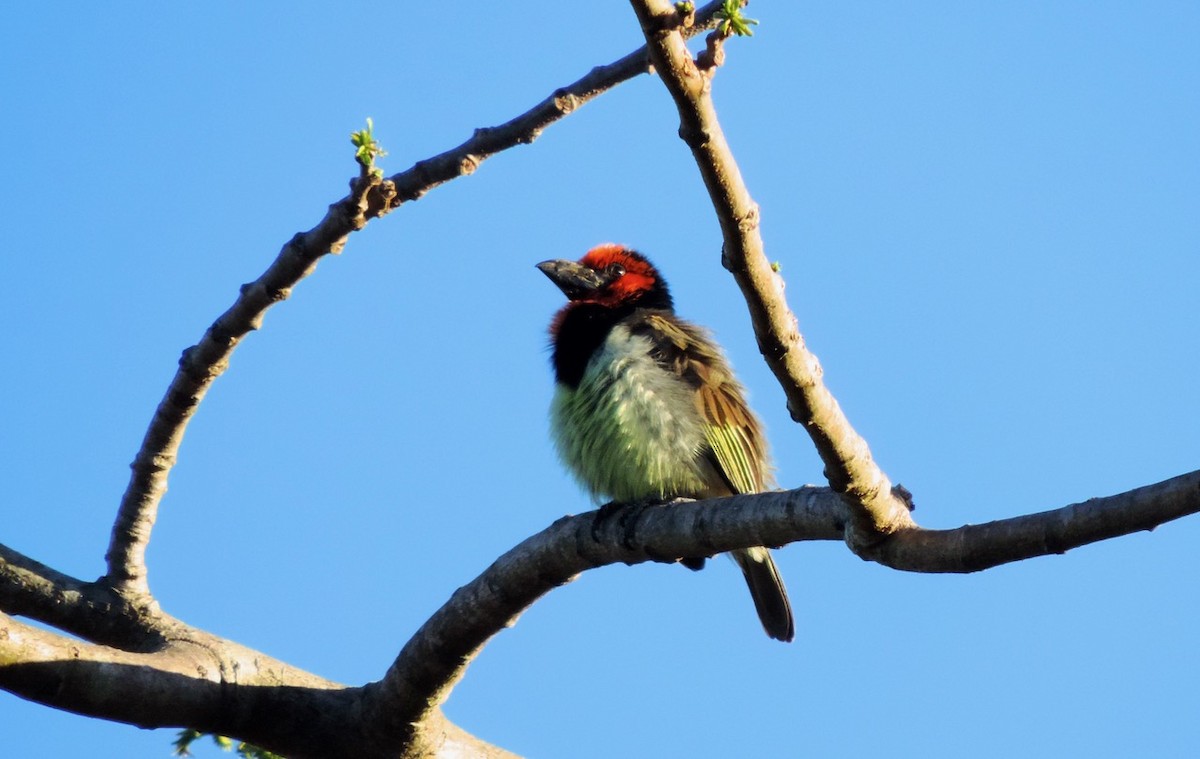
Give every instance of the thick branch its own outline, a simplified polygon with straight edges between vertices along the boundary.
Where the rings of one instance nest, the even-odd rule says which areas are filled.
[[[187,727],[246,740],[292,758],[429,756],[511,757],[506,751],[478,739],[447,721],[439,709],[431,711],[404,746],[389,740],[362,720],[364,689],[342,686],[288,666],[258,652],[166,619],[175,628],[171,638],[158,651],[135,653],[78,641],[22,623],[0,612],[0,688],[47,706],[146,728]]]
[[[681,20],[671,3],[661,0],[631,0],[647,39],[652,62],[674,100],[681,118],[680,136],[691,149],[713,203],[724,236],[724,265],[732,272],[746,299],[761,351],[784,390],[793,418],[805,427],[821,456],[830,485],[845,497],[852,515],[848,537],[856,551],[877,542],[887,535],[913,525],[907,507],[893,492],[889,479],[874,462],[866,441],[857,434],[823,382],[821,365],[807,347],[783,295],[783,282],[767,260],[759,230],[759,209],[750,196],[717,119],[710,92],[711,74],[697,68],[679,32]]]
[[[349,734],[353,727],[352,703],[358,692],[288,667],[248,649],[202,634],[188,640],[177,640],[154,653],[132,653],[70,639],[26,625],[0,613],[0,687],[22,697],[60,709],[143,727],[190,727],[225,734],[250,736],[291,755],[334,755],[313,753],[313,746],[330,745],[330,735]]]
[[[442,703],[477,653],[493,635],[514,624],[519,615],[545,593],[574,579],[582,571],[613,563],[632,564],[714,554],[757,545],[778,546],[801,540],[839,540],[851,513],[844,499],[828,488],[806,487],[798,489],[694,502],[679,501],[663,507],[627,507],[619,516],[597,523],[598,511],[564,518],[510,550],[474,580],[461,588],[432,616],[402,650],[384,680],[366,687],[369,720],[400,736],[410,729],[408,724]],[[972,572],[1037,556],[1061,553],[1085,544],[1154,527],[1165,522],[1200,511],[1200,475],[1199,471],[1146,487],[1045,512],[950,530],[927,530],[914,526],[892,534],[865,557],[900,570],[928,573]]]
[[[155,627],[153,617],[156,611],[150,603],[135,605],[104,585],[82,581],[56,571],[0,544],[0,610],[40,621],[89,641],[115,646],[127,650],[147,650],[163,643],[162,635]]]
[[[472,138],[452,150],[423,161],[383,182],[364,172],[353,183],[349,196],[333,204],[325,218],[313,230],[294,236],[259,280],[244,286],[235,304],[215,321],[198,344],[184,351],[178,370],[156,412],[131,467],[133,471],[118,511],[107,555],[107,581],[127,596],[149,595],[144,552],[187,425],[213,381],[225,371],[232,352],[247,332],[258,328],[268,307],[288,297],[296,283],[312,272],[320,257],[341,251],[349,234],[408,200],[418,199],[431,189],[454,178],[472,173],[484,159],[511,147],[532,142],[544,128],[613,86],[648,70],[646,47],[642,47],[610,65],[598,67],[577,81],[558,90],[529,111],[497,127],[476,130]],[[711,2],[697,13],[696,31],[711,23],[720,2]]]
[[[563,518],[502,556],[473,581],[457,591],[408,642],[382,681],[362,688],[346,688],[293,669],[266,656],[160,616],[165,644],[153,653],[130,653],[63,638],[0,615],[0,688],[55,707],[144,726],[189,726],[239,737],[293,756],[386,756],[407,745],[409,757],[445,755],[469,745],[470,755],[501,756],[505,754],[448,724],[438,708],[481,647],[544,594],[590,568],[621,562],[629,564],[711,554],[754,545],[776,546],[799,540],[838,540],[842,535],[850,509],[830,488],[809,488],[643,508],[630,507],[600,522],[595,512]],[[1200,511],[1200,475],[1200,470],[1146,487],[1045,512],[950,530],[908,529],[892,534],[868,558],[895,568],[919,572],[971,572],[1035,556],[1062,553],[1077,546],[1141,530]],[[42,570],[13,552],[4,552],[0,571],[37,577],[42,584],[65,585],[76,581]]]
[[[773,516],[788,515],[798,539],[838,539],[842,533],[838,500],[827,488],[803,488],[795,491],[768,493],[702,502],[680,502],[669,506],[634,509],[598,524],[596,511],[564,518],[505,553],[477,578],[458,590],[419,630],[404,647],[383,681],[370,686],[379,705],[371,710],[371,722],[385,723],[400,736],[408,729],[407,724],[442,703],[476,654],[493,635],[515,623],[518,616],[544,594],[570,581],[585,570],[614,563],[634,564],[649,561],[673,561],[680,556],[703,556],[739,547],[775,544],[764,530]]]

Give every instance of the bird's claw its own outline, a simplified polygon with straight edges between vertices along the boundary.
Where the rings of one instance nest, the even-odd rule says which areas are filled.
[[[606,525],[610,521],[617,515],[625,504],[615,501],[602,504],[593,520],[591,531],[592,540],[597,543],[602,542],[601,534]]]
[[[603,533],[609,523],[616,518],[618,526],[622,529],[621,540],[621,545],[627,549],[636,550],[634,535],[638,519],[647,509],[662,505],[665,501],[655,498],[650,498],[629,502],[610,502],[602,505],[593,521],[591,531],[593,540],[598,543],[603,541]]]

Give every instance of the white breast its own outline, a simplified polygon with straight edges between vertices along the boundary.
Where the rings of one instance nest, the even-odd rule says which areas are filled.
[[[649,339],[631,334],[625,326],[617,325],[590,361],[578,389],[558,386],[551,411],[555,440],[560,456],[586,488],[598,497],[621,501],[695,495],[705,490],[703,478],[707,468],[698,455],[705,441],[700,415],[695,408],[693,390],[683,381],[657,364],[651,356]]]

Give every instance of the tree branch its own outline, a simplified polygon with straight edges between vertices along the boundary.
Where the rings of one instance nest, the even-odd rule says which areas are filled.
[[[0,612],[0,687],[21,697],[58,709],[147,728],[184,727],[238,738],[294,758],[430,756],[511,757],[510,753],[476,738],[449,722],[439,710],[431,710],[405,744],[395,743],[362,720],[364,689],[341,685],[290,667],[258,652],[164,618],[165,623],[175,628],[164,645],[151,652],[130,652],[79,641],[27,625]]]
[[[643,46],[610,64],[596,67],[579,80],[556,90],[548,97],[528,111],[498,126],[476,129],[472,137],[455,148],[428,159],[420,161],[410,168],[389,178],[396,188],[395,197],[379,205],[381,214],[389,212],[405,202],[418,199],[431,189],[455,178],[473,173],[484,160],[501,151],[536,140],[544,129],[602,93],[627,80],[651,70],[648,47]],[[723,2],[716,0],[696,10],[694,23],[681,33],[687,38],[716,26],[716,15]]]
[[[822,380],[823,373],[817,357],[808,350],[783,293],[783,283],[767,259],[759,230],[759,209],[750,196],[718,121],[710,93],[713,67],[719,57],[710,51],[704,72],[694,63],[680,32],[683,19],[666,0],[630,0],[642,26],[656,70],[676,103],[681,122],[679,133],[692,152],[709,193],[723,233],[723,264],[732,272],[746,300],[761,352],[784,390],[793,419],[805,427],[825,465],[825,475],[835,491],[844,495],[852,516],[846,538],[854,550],[863,550],[895,532],[913,525],[906,503],[894,495],[891,482],[873,460],[867,442],[855,431]]]
[[[162,643],[163,639],[154,626],[153,616],[157,611],[152,605],[132,603],[104,585],[82,581],[41,564],[5,546],[0,545],[0,610],[40,621],[89,641],[110,645],[127,650],[146,650]]]
[[[776,547],[800,540],[841,540],[852,510],[832,489],[808,486],[794,490],[745,495],[696,502],[678,501],[666,506],[627,507],[616,517],[598,522],[598,510],[561,519],[500,557],[478,577],[458,590],[421,628],[404,647],[382,681],[367,687],[370,720],[400,737],[424,713],[441,705],[473,659],[492,636],[513,625],[521,613],[546,593],[573,580],[582,571],[614,563],[672,562],[682,557],[704,556],[757,545]],[[969,573],[1036,556],[1060,554],[1078,546],[1155,527],[1167,521],[1200,512],[1200,470],[1153,485],[1044,512],[949,530],[928,530],[913,526],[900,531],[863,557],[903,571],[927,573]]]
[[[131,596],[149,596],[145,562],[145,553],[159,503],[167,488],[168,473],[174,464],[186,427],[213,382],[226,370],[230,356],[245,334],[259,327],[268,308],[289,297],[293,285],[313,271],[318,260],[327,254],[341,252],[349,233],[366,225],[367,192],[381,182],[364,169],[353,183],[350,195],[332,205],[322,222],[309,231],[293,236],[265,272],[255,281],[243,286],[237,301],[208,328],[199,343],[183,351],[177,371],[157,409],[132,465],[132,475],[118,510],[106,558],[108,566],[106,580],[121,593]]]
[[[370,219],[386,214],[404,202],[420,198],[431,189],[457,177],[471,174],[486,158],[510,147],[533,142],[545,127],[561,119],[591,99],[626,80],[649,70],[645,46],[608,65],[597,67],[581,79],[558,90],[529,111],[497,127],[477,129],[471,139],[445,153],[416,163],[413,167],[384,181],[364,169],[351,185],[351,194],[331,205],[326,217],[315,227],[292,238],[260,279],[243,286],[236,302],[210,326],[198,344],[184,351],[177,371],[155,413],[131,468],[132,476],[120,504],[106,556],[107,570],[105,581],[126,596],[149,596],[145,553],[157,513],[187,425],[211,384],[226,370],[232,352],[247,333],[258,328],[268,307],[288,298],[294,285],[313,271],[319,258],[342,251],[349,234],[365,226]],[[721,2],[711,2],[698,12],[693,34],[711,24]]]
[[[483,645],[543,595],[589,569],[616,563],[666,562],[756,545],[777,546],[800,540],[839,540],[851,513],[843,498],[828,488],[806,488],[660,506],[628,507],[601,521],[596,511],[561,519],[512,549],[452,596],[406,644],[382,681],[352,689],[309,675],[263,655],[161,616],[165,644],[152,653],[131,653],[63,638],[0,615],[0,687],[51,706],[144,726],[186,726],[238,737],[291,756],[384,756],[406,745],[410,756],[433,756],[469,745],[473,755],[503,756],[505,752],[468,735],[446,721],[439,707]],[[1044,512],[950,530],[903,529],[871,553],[870,559],[897,569],[918,572],[972,572],[1041,555],[1058,554],[1081,545],[1153,527],[1200,510],[1200,470],[1145,487]],[[78,581],[37,570],[37,565],[6,549],[0,573],[31,575],[62,584]]]
[[[1034,557],[1062,553],[1079,546],[1154,528],[1166,522],[1200,512],[1200,471],[1196,471],[1112,496],[1096,498],[1048,511],[949,530],[907,529],[895,534],[888,540],[865,552],[864,557],[895,569],[926,573],[970,573]]]
[[[252,651],[205,634],[176,640],[154,653],[132,653],[70,639],[22,623],[0,613],[0,687],[25,698],[60,709],[143,727],[190,726],[223,734],[252,735],[264,745],[276,747],[296,755],[315,755],[311,747],[329,744],[329,736],[351,732],[354,710],[347,707],[358,692],[287,666]]]
[[[27,625],[0,612],[0,687],[21,697],[59,709],[147,728],[184,727],[238,738],[293,758],[466,756],[502,759],[514,755],[474,737],[448,721],[439,709],[430,711],[404,744],[395,743],[362,719],[365,689],[342,686],[288,666],[258,652],[181,625],[167,644],[152,653],[133,653],[71,639]]]
[[[668,506],[628,507],[618,517],[598,522],[598,511],[563,518],[505,553],[473,581],[462,587],[409,639],[383,680],[369,687],[375,706],[371,708],[369,722],[387,725],[399,737],[426,712],[442,704],[471,661],[494,634],[514,624],[521,613],[549,591],[569,582],[585,570],[616,563],[634,564],[650,561],[672,562],[684,556],[705,556],[739,547],[781,544],[795,539],[840,539],[844,514],[837,497],[827,488],[809,488],[698,502],[679,501]],[[784,514],[790,527],[787,539],[778,542],[767,530]]]

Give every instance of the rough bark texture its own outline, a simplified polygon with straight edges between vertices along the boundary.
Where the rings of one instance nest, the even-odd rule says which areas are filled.
[[[106,638],[109,646],[76,641],[0,614],[0,688],[50,706],[147,727],[186,726],[235,736],[291,756],[448,756],[468,746],[468,755],[502,756],[506,753],[450,725],[438,708],[471,661],[491,637],[512,624],[537,599],[586,570],[614,563],[633,564],[711,554],[754,545],[778,546],[801,540],[840,540],[851,513],[843,498],[828,488],[807,487],[794,490],[657,506],[629,506],[598,522],[598,511],[564,518],[505,553],[473,581],[459,589],[407,643],[382,681],[361,687],[344,687],[191,627],[158,612],[136,614],[115,606],[100,614],[111,597],[106,589],[54,573],[38,572],[36,563],[6,548],[0,555],[1,601],[33,619],[56,621],[79,636]],[[1057,554],[1085,544],[1142,530],[1200,511],[1199,471],[1135,490],[1043,512],[949,530],[906,529],[895,534],[868,557],[884,565],[911,572],[972,572],[1037,556]],[[137,620],[113,626],[109,617]]]

